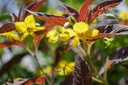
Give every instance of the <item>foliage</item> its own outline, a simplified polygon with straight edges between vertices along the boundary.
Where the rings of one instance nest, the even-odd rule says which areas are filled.
[[[112,84],[117,85],[121,82],[121,78],[125,78],[127,73],[128,65],[127,60],[128,62],[128,48],[127,44],[128,42],[127,38],[128,32],[128,13],[125,11],[120,12],[117,16],[107,12],[112,8],[116,8],[123,0],[107,0],[97,4],[97,2],[93,0],[81,0],[81,2],[75,1],[79,3],[75,7],[80,8],[79,11],[72,7],[72,6],[76,4],[71,5],[72,1],[62,1],[64,2],[59,1],[61,11],[53,11],[49,4],[47,0],[37,0],[36,2],[30,3],[24,5],[30,4],[27,7],[21,6],[17,15],[11,12],[11,16],[0,13],[0,23],[2,24],[0,28],[0,48],[1,61],[0,76],[1,78],[0,83],[7,85],[34,85],[57,85],[100,85],[98,84],[107,85]],[[30,71],[28,67],[26,68],[22,64],[28,63],[28,59],[25,63],[24,59],[29,56],[30,56],[33,63],[31,66],[34,71]],[[11,59],[7,61],[3,61],[4,53],[7,48],[12,55]],[[17,48],[23,48],[18,52]],[[16,55],[14,51],[13,51],[16,46]],[[12,17],[12,21],[10,23],[10,17]],[[5,24],[3,20],[8,20]],[[70,3],[69,6],[64,3]],[[91,8],[92,5],[96,7]],[[117,75],[121,73],[123,75]],[[48,12],[52,12],[51,14]]]

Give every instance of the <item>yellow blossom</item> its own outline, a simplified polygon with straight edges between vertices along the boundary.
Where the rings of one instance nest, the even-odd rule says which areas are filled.
[[[118,16],[120,19],[124,20],[128,20],[128,12],[124,11],[121,11]]]
[[[12,42],[15,41],[20,41],[20,39],[18,35],[19,34],[17,34],[13,31],[9,32],[8,32],[0,34],[2,36],[8,37],[7,38],[8,40]]]
[[[36,27],[36,23],[33,15],[30,15],[25,18],[24,22],[15,22],[15,26],[17,31],[22,34],[21,41],[20,39],[21,42],[29,35],[33,36],[31,37],[36,37],[36,35],[37,34],[33,33],[44,29],[44,27]]]
[[[73,29],[70,28],[70,31],[69,29],[65,32],[69,32],[66,34],[69,34],[70,38],[73,37],[74,37],[74,40],[72,46],[74,47],[78,44],[80,39],[84,41],[85,43],[88,36],[89,37],[93,37],[97,35],[98,35],[99,31],[96,29],[89,29],[89,27],[87,23],[83,22],[78,22],[73,25]]]
[[[75,63],[73,62],[71,62],[69,63],[63,60],[61,61],[60,61],[56,68],[57,73],[61,76],[63,76],[68,75],[74,71],[74,67]]]
[[[56,43],[57,42],[59,37],[57,31],[58,30],[52,29],[54,30],[50,30],[46,35],[46,37],[50,38],[48,40],[49,43]]]

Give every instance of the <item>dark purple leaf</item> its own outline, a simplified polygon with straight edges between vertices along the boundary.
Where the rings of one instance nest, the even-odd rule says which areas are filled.
[[[120,4],[121,2],[122,1],[124,0],[106,0],[108,1],[105,1],[99,4],[89,12],[88,17],[88,22],[90,22],[94,20],[97,16],[105,12],[111,8],[113,8]]]
[[[70,13],[74,13],[74,16],[77,21],[78,21],[79,15],[78,11],[75,9],[70,7],[59,1],[59,3],[64,9]]]
[[[118,49],[109,55],[106,60],[106,63],[104,64],[99,72],[100,75],[104,73],[106,67],[106,69],[108,69],[114,65],[117,64],[121,63],[125,61],[128,61],[128,46],[124,47]]]
[[[106,27],[99,29],[98,29],[100,33],[96,36],[94,37],[88,37],[89,42],[90,41],[92,41],[105,37],[111,37],[117,35],[128,35],[128,26],[124,25],[114,24],[110,25],[107,25]]]
[[[92,85],[92,80],[91,71],[86,61],[80,57],[77,57],[76,61],[75,62],[75,66],[73,74],[73,85]]]
[[[103,34],[104,33],[108,33],[116,35],[127,35],[128,33],[128,26],[124,25],[115,24],[111,25],[107,25],[105,28],[101,30]]]
[[[61,85],[72,85],[73,83],[73,75],[71,74],[65,78],[66,79],[59,84]]]
[[[91,0],[86,0],[86,1],[83,5],[80,10],[79,21],[82,21],[86,19],[87,17],[88,12],[88,8],[90,4]]]
[[[3,33],[8,32],[14,30],[15,30],[15,26],[14,23],[6,23],[8,24],[4,24],[1,28],[0,26],[0,33]]]

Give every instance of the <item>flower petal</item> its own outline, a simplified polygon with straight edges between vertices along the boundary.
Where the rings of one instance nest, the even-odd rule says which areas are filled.
[[[53,30],[49,31],[46,35],[46,37],[51,37],[56,35],[57,33],[57,31],[56,30]]]
[[[128,12],[126,11],[121,11],[118,16],[120,19],[124,20],[128,20]]]
[[[32,28],[36,26],[36,23],[33,15],[30,15],[26,17],[24,21],[26,25],[30,28]]]
[[[74,24],[73,29],[75,31],[78,33],[83,33],[87,31],[89,26],[88,25],[87,23],[83,22],[78,22]]]
[[[35,32],[40,31],[45,29],[45,27],[33,27],[33,32]]]
[[[79,38],[78,37],[74,37],[74,40],[72,45],[73,47],[77,46],[77,45],[79,42]]]
[[[25,39],[29,34],[30,33],[26,32],[22,35],[20,42],[23,42]]]
[[[22,33],[28,30],[26,29],[28,28],[24,22],[17,22],[13,23],[15,24],[16,30],[20,33]]]
[[[85,35],[93,37],[97,35],[98,35],[99,31],[96,29],[88,29],[90,30],[86,31]]]
[[[16,34],[12,34],[9,36],[13,38],[13,40],[18,41],[20,41],[20,39],[18,35]]]
[[[70,37],[66,34],[60,34],[59,37],[60,40],[63,41],[67,41]]]
[[[77,33],[73,32],[75,31],[69,28],[67,29],[66,30],[65,28],[64,33],[68,34],[70,38],[77,35],[75,34]]]
[[[36,38],[36,34],[33,32],[28,33],[34,38]]]
[[[51,36],[50,38],[49,36],[48,42],[51,43],[56,43],[58,40],[58,36]]]

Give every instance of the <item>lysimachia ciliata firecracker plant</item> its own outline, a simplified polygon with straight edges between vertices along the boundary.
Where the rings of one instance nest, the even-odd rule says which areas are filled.
[[[46,76],[46,80],[49,85],[54,84],[54,69],[61,75],[68,75],[67,79],[62,82],[61,85],[65,85],[65,81],[69,85],[92,85],[92,80],[93,80],[102,84],[107,85],[108,85],[107,79],[101,75],[99,75],[97,70],[91,59],[90,53],[92,44],[98,39],[101,38],[106,37],[110,37],[116,35],[128,34],[127,31],[128,31],[127,26],[117,25],[107,25],[104,29],[100,30],[96,28],[92,28],[91,25],[93,22],[97,17],[111,8],[113,8],[120,4],[122,0],[109,0],[99,3],[97,6],[90,10],[89,7],[92,3],[92,0],[86,0],[82,6],[81,7],[79,12],[73,8],[70,7],[61,2],[59,2],[59,3],[67,14],[65,14],[61,16],[57,16],[40,12],[36,12],[39,7],[43,4],[45,0],[41,0],[39,1],[31,4],[25,9],[23,14],[21,13],[22,9],[23,8],[20,9],[18,17],[14,14],[12,14],[13,18],[14,18],[14,22],[3,25],[0,30],[0,35],[3,36],[7,37],[7,42],[1,43],[0,46],[1,47],[16,45],[29,46],[27,49],[30,53],[32,55],[36,58],[37,48],[38,46],[40,41],[44,36],[45,34],[48,39],[48,42],[52,43],[56,43],[59,40],[64,42],[55,50],[55,58],[52,71],[51,73],[52,77],[51,76],[52,81],[50,83],[49,81]],[[70,64],[67,63],[61,67],[62,62],[61,61],[62,56],[64,55],[66,51],[70,50],[72,47],[76,47],[77,45],[80,51],[82,51],[85,57],[84,58],[80,56],[75,59],[75,64],[74,66],[74,62],[68,63]],[[39,23],[36,23],[34,16],[44,21],[49,24],[42,26],[39,25]],[[33,42],[33,46],[28,45],[29,43],[30,45],[31,41]],[[89,66],[85,60],[84,59],[89,59],[87,60],[89,64]],[[67,82],[68,77],[71,80],[68,80],[71,82]],[[44,75],[43,77],[43,81],[42,85],[44,82]],[[42,69],[41,69],[44,74],[45,74]]]

